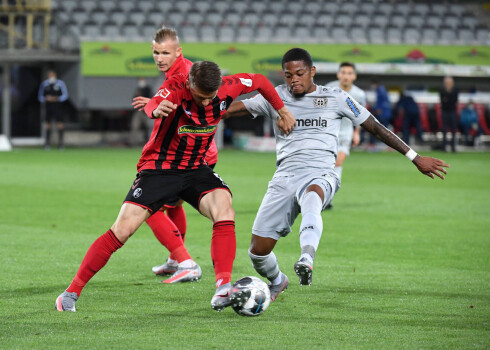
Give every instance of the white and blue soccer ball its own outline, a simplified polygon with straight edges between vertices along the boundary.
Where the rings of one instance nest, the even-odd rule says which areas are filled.
[[[248,276],[240,279],[233,284],[230,297],[232,303],[231,305],[235,312],[242,316],[257,316],[263,313],[269,305],[271,300],[270,296],[270,292],[267,284],[257,277]]]

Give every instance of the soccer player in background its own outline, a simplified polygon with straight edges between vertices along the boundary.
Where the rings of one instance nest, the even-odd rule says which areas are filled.
[[[335,170],[337,173],[340,180],[342,176],[343,163],[350,154],[351,145],[356,146],[360,143],[360,125],[354,128],[352,122],[349,118],[342,118],[340,128],[338,140],[338,150],[337,159],[335,165]],[[357,79],[357,76],[354,63],[348,62],[342,62],[337,73],[338,80],[327,84],[328,87],[339,87],[344,91],[348,93],[359,103],[364,107],[366,104],[366,95],[364,91],[352,83]],[[326,209],[332,208],[334,202],[330,202]]]
[[[230,303],[231,276],[236,249],[235,225],[231,193],[225,182],[206,165],[205,155],[214,137],[218,124],[226,110],[237,96],[258,90],[270,103],[280,116],[282,121],[288,123],[285,130],[292,130],[295,121],[270,82],[261,74],[238,74],[222,77],[220,69],[214,62],[196,62],[190,70],[188,80],[184,83],[177,79],[170,78],[165,81],[158,92],[145,106],[145,111],[149,117],[156,118],[151,138],[144,148],[137,166],[138,174],[128,193],[115,222],[110,229],[96,240],[89,249],[72,283],[56,300],[56,309],[60,311],[76,311],[75,304],[87,282],[105,265],[113,253],[119,249],[139,227],[145,220],[150,224],[152,218],[168,200],[177,196],[187,202],[212,221],[211,257],[215,271],[216,291],[211,300],[211,307],[219,312]]]
[[[444,86],[439,93],[441,106],[442,116],[442,121],[443,123],[442,128],[443,136],[442,149],[445,153],[447,142],[447,133],[448,129],[452,134],[451,145],[451,149],[454,154],[456,151],[456,142],[457,116],[458,91],[455,86],[453,77],[447,76],[444,79]]]
[[[255,270],[270,281],[271,300],[275,300],[279,293],[288,287],[288,278],[279,268],[277,260],[273,250],[279,238],[287,236],[291,231],[291,227],[301,211],[302,217],[299,235],[301,254],[294,266],[295,271],[299,278],[300,285],[310,285],[312,281],[313,263],[322,233],[323,225],[321,214],[340,186],[340,179],[334,168],[337,154],[338,138],[342,118],[349,118],[355,127],[359,125],[389,146],[403,154],[413,162],[420,172],[432,178],[436,175],[442,179],[446,173],[445,167],[450,166],[438,159],[421,156],[416,153],[393,133],[382,125],[363,107],[342,89],[315,85],[314,80],[315,71],[310,54],[305,50],[295,47],[284,54],[282,63],[286,84],[276,87],[277,92],[296,119],[296,128],[288,135],[282,134],[274,125],[277,148],[277,168],[259,209],[252,230],[252,237],[249,255]],[[225,117],[242,116],[268,116],[276,120],[277,114],[266,100],[259,94],[253,98],[232,103]]]
[[[46,119],[45,123],[46,133],[45,150],[49,150],[50,148],[51,133],[52,127],[51,123],[55,120],[58,132],[58,149],[64,149],[64,135],[63,112],[61,103],[68,99],[68,93],[65,82],[57,78],[57,73],[53,70],[49,70],[47,74],[48,79],[44,80],[41,84],[38,93],[38,101],[45,104]]]
[[[173,274],[170,278],[164,281],[164,283],[172,283],[192,281],[201,278],[201,269],[189,269],[181,265],[179,270],[179,264],[188,256],[182,256],[180,240],[185,241],[187,226],[187,222],[182,200],[177,197],[169,200],[162,208],[161,212],[154,214],[155,219],[151,219],[153,223],[150,227],[159,241],[167,247],[169,247],[170,255],[164,264],[152,267],[154,274],[163,276]],[[184,58],[176,30],[171,28],[162,27],[155,33],[152,44],[152,48],[154,60],[157,67],[160,72],[165,73],[165,80],[171,78],[183,83],[187,80],[189,71],[193,63],[189,60]],[[209,166],[213,169],[217,162],[218,154],[216,145],[214,139],[206,155],[206,160]],[[142,96],[136,96],[133,100],[133,107],[139,111],[143,111],[150,98]]]

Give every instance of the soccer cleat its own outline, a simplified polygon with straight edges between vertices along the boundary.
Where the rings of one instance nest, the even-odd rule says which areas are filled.
[[[299,278],[299,282],[301,286],[306,285],[310,286],[312,282],[312,275],[313,269],[312,265],[307,259],[303,258],[302,258],[294,264],[294,269],[296,273]]]
[[[288,288],[289,283],[288,278],[285,274],[281,272],[281,282],[278,284],[274,285],[270,283],[268,286],[270,291],[270,293],[271,301],[275,301],[278,295]]]
[[[192,267],[179,267],[175,272],[169,279],[162,281],[162,283],[168,283],[166,284],[199,281],[202,275],[202,272],[200,267],[197,263]]]
[[[57,299],[56,298],[55,309],[58,311],[67,311],[76,312],[75,304],[79,297],[76,293],[72,293],[65,291],[63,293],[59,295]]]
[[[231,288],[231,283],[227,283],[223,285],[222,285],[218,288],[217,289],[211,301],[211,307],[215,310],[219,312],[220,312],[226,307],[230,306],[232,301],[230,300]]]
[[[172,264],[168,262],[168,260],[162,265],[154,266],[152,269],[153,273],[160,276],[171,275],[175,273],[178,269],[178,264]]]

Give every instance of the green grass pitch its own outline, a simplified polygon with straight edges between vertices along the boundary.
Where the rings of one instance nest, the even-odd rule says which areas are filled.
[[[77,304],[78,313],[61,313],[54,310],[55,299],[69,284],[90,244],[111,226],[136,173],[135,167],[140,150],[110,149],[67,150],[63,152],[22,149],[0,155],[0,348],[85,349],[123,348],[134,349],[222,348],[351,349],[489,349],[490,342],[490,154],[432,154],[452,164],[446,181],[433,180],[418,173],[408,160],[396,153],[354,153],[345,162],[343,184],[334,201],[334,210],[323,213],[324,232],[316,260],[312,287],[300,287],[292,267],[299,256],[298,219],[291,234],[279,242],[275,250],[281,268],[290,277],[290,287],[258,318],[240,317],[230,309],[218,314],[209,307],[214,288],[214,276],[210,259],[211,224],[187,205],[188,233],[186,246],[204,271],[201,283],[164,285],[151,273],[151,266],[162,263],[167,254],[145,224],[88,284]],[[255,274],[247,254],[253,220],[274,169],[275,155],[226,150],[221,152],[217,171],[233,190],[236,215],[237,249],[233,279]]]

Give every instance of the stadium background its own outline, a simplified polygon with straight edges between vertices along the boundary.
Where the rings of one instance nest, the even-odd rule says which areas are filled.
[[[452,74],[461,93],[460,103],[476,100],[480,119],[488,125],[490,96],[489,3],[473,1],[247,1],[215,0],[181,1],[81,0],[34,1],[0,0],[1,134],[7,135],[14,146],[13,152],[0,152],[0,348],[30,349],[43,348],[240,348],[425,349],[490,349],[489,258],[490,159],[488,133],[477,147],[465,147],[460,141],[457,154],[428,150],[441,140],[438,94],[444,75]],[[371,81],[377,77],[390,91],[391,102],[396,103],[400,89],[410,89],[427,120],[424,145],[413,146],[423,154],[438,157],[452,165],[445,181],[435,181],[419,174],[407,159],[394,152],[363,152],[363,145],[346,160],[342,190],[336,195],[334,211],[322,213],[326,229],[315,262],[314,282],[310,288],[299,288],[292,266],[298,257],[297,221],[289,238],[280,241],[275,250],[282,268],[291,278],[290,288],[258,319],[245,319],[228,310],[216,315],[208,304],[215,287],[209,255],[210,223],[187,205],[189,250],[204,270],[200,284],[163,286],[149,269],[166,256],[146,224],[89,284],[77,304],[78,313],[58,313],[52,308],[56,297],[73,276],[90,243],[110,226],[134,173],[141,148],[126,148],[132,96],[139,76],[145,76],[153,87],[161,81],[152,61],[150,41],[155,29],[164,23],[178,29],[186,58],[216,60],[224,70],[262,72],[277,84],[283,82],[279,70],[280,57],[289,47],[300,46],[310,50],[319,69],[317,83],[333,80],[339,61],[355,61],[359,72],[357,84],[368,91],[368,103],[374,102]],[[275,153],[242,151],[228,147],[221,151],[217,169],[233,190],[237,222],[237,253],[232,279],[255,274],[247,254],[251,225],[274,168]],[[50,67],[67,83],[71,98],[66,104],[67,147],[63,152],[43,150],[42,112],[36,97],[39,85]],[[273,140],[259,136],[268,133],[262,121],[243,119],[228,125],[234,147],[271,149]]]
[[[339,61],[351,61],[357,64],[358,78],[356,84],[368,92],[368,103],[375,102],[370,82],[375,78],[389,90],[392,103],[396,103],[400,90],[410,91],[419,103],[425,140],[432,146],[441,139],[442,120],[437,92],[441,87],[444,75],[453,75],[461,93],[459,111],[470,99],[475,101],[480,123],[486,135],[481,138],[483,147],[489,144],[490,64],[489,3],[478,1],[340,1],[336,0],[288,1],[260,1],[206,0],[192,1],[34,0],[30,1],[2,0],[0,15],[0,61],[2,72],[2,86],[10,85],[12,89],[2,89],[2,133],[7,135],[14,145],[42,145],[44,134],[41,121],[44,117],[35,95],[47,69],[54,68],[67,84],[71,99],[65,105],[67,124],[66,145],[71,146],[122,145],[126,143],[131,113],[131,102],[138,77],[146,77],[155,91],[161,81],[151,55],[150,42],[155,29],[163,24],[176,28],[180,34],[184,55],[191,60],[215,60],[226,73],[257,72],[265,74],[276,84],[281,83],[280,60],[283,52],[294,46],[302,46],[311,52],[318,72],[316,82],[323,83],[334,80]],[[268,135],[270,129],[260,121],[240,120],[227,122],[227,142],[235,141],[236,146],[246,145],[247,135]],[[401,117],[394,120],[395,131],[400,131]]]

